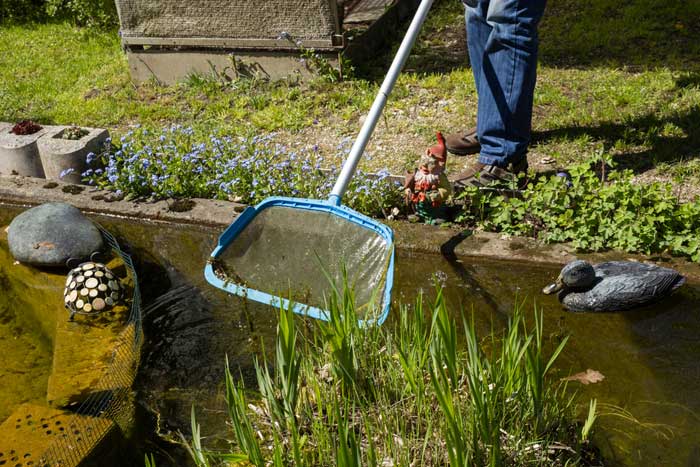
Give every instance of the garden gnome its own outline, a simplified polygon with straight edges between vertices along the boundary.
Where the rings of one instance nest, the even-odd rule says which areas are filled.
[[[426,154],[421,157],[418,168],[412,173],[407,173],[404,185],[404,191],[407,204],[412,207],[415,213],[415,217],[409,216],[409,220],[419,220],[431,224],[439,224],[445,221],[447,216],[447,209],[445,204],[449,199],[452,193],[451,186],[444,172],[447,154],[444,139],[441,133],[436,133],[438,144],[426,149]]]

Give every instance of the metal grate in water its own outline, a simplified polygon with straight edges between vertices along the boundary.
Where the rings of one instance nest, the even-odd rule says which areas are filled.
[[[137,275],[131,257],[123,251],[115,238],[98,224],[106,242],[115,254],[121,258],[134,284],[130,312],[126,325],[120,333],[112,351],[111,360],[105,373],[94,386],[94,391],[72,411],[76,415],[72,422],[75,426],[73,430],[81,433],[81,443],[70,437],[58,437],[54,438],[36,465],[59,467],[77,466],[88,456],[92,454],[95,447],[102,439],[113,431],[110,427],[126,429],[133,419],[132,387],[140,361],[140,352],[143,339],[141,301]]]
[[[88,455],[99,455],[98,451],[102,449],[101,442],[106,437],[120,437],[117,425],[109,419],[83,416],[60,410],[29,404],[23,404],[0,426],[0,467],[49,466],[77,466]],[[44,454],[47,449],[60,443],[64,450],[62,459],[57,459],[49,463]],[[77,453],[86,453],[79,457]]]

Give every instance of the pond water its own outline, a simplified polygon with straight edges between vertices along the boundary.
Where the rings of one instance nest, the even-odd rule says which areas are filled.
[[[49,337],[41,334],[34,321],[24,312],[30,307],[42,306],[35,300],[36,296],[15,283],[11,278],[17,277],[9,268],[24,268],[15,265],[7,249],[7,245],[0,235],[0,353],[2,360],[0,367],[0,423],[6,419],[19,404],[30,402],[41,402],[45,400],[52,355]]]
[[[454,258],[398,251],[393,301],[411,304],[420,290],[430,295],[436,277],[444,285],[446,297],[457,315],[460,309],[474,314],[480,330],[504,326],[516,303],[524,302],[529,313],[534,303],[545,315],[545,334],[554,341],[564,334],[572,336],[553,375],[563,377],[594,368],[606,377],[601,383],[586,385],[570,383],[577,391],[582,410],[590,398],[597,397],[601,414],[596,442],[602,448],[610,465],[660,465],[677,466],[700,465],[700,287],[690,282],[674,296],[652,308],[616,314],[578,314],[565,312],[554,297],[541,295],[541,288],[557,276],[559,268],[528,264]],[[232,297],[209,286],[203,278],[203,267],[221,229],[189,227],[96,217],[132,253],[137,263],[146,310],[144,321],[146,340],[138,384],[141,406],[158,415],[156,429],[166,438],[177,439],[177,430],[188,431],[191,405],[195,404],[207,443],[223,445],[228,435],[223,397],[223,368],[225,355],[245,381],[254,382],[253,357],[263,342],[269,351],[272,347],[277,317],[271,308]],[[159,455],[158,465],[181,465],[181,452],[159,439],[147,438],[144,449]],[[0,225],[6,225],[19,210],[0,208]],[[0,346],[7,339],[0,333]],[[392,326],[391,315],[385,326]],[[611,410],[606,404],[620,407]]]

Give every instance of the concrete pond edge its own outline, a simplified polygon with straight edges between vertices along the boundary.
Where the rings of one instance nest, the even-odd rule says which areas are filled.
[[[651,261],[662,266],[675,268],[693,281],[700,281],[700,264],[681,258],[664,255],[648,256],[615,251],[599,253],[578,253],[571,244],[544,244],[532,238],[506,236],[496,233],[464,230],[456,226],[442,227],[398,221],[384,221],[394,230],[395,244],[398,249],[418,253],[438,254],[464,262],[476,258],[487,260],[561,266],[576,258],[584,259],[594,262],[617,260]],[[197,225],[225,229],[246,206],[234,202],[207,199],[175,200],[164,200],[152,202],[117,200],[112,192],[85,185],[76,185],[59,181],[19,176],[0,176],[0,203],[31,206],[49,202],[63,202],[73,205],[85,213],[168,223]]]

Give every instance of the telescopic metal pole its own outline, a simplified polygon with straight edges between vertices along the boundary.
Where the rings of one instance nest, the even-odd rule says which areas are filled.
[[[329,197],[329,201],[335,205],[339,205],[342,198],[361,158],[378,120],[385,106],[386,102],[407,59],[422,25],[434,0],[422,0],[386,76],[356,139],[345,163]]]

